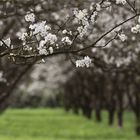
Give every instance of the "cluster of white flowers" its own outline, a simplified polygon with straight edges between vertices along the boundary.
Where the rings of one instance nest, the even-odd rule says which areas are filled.
[[[95,10],[98,11],[98,12],[101,11],[102,7],[101,9],[101,4],[100,3],[96,3],[96,6],[94,2],[93,1],[90,5],[90,10],[93,11]],[[106,3],[107,6],[107,3],[110,3],[106,1],[103,2]],[[95,8],[96,8],[97,9],[95,9]]]
[[[81,23],[83,24],[77,28],[77,30],[79,33],[80,37],[82,37],[87,33],[89,25],[88,18],[88,13],[87,9],[85,9],[81,10],[75,9],[73,13],[74,13],[75,17],[74,22],[82,24]]]
[[[81,38],[88,33],[88,26],[80,26],[77,28],[77,32],[78,31]]]
[[[45,36],[45,41],[46,43],[50,43],[52,45],[56,43],[57,41],[57,36],[55,34],[49,33]]]
[[[70,45],[72,44],[72,42],[68,36],[62,38],[62,42],[65,44]]]
[[[96,11],[101,11],[101,6],[98,2],[96,5]]]
[[[131,32],[136,34],[139,33],[140,33],[140,15],[138,18],[138,24],[137,24],[131,28]]]
[[[87,9],[80,10],[76,9],[75,8],[73,12],[77,20],[77,22],[86,20],[86,16],[88,15]]]
[[[140,33],[140,24],[137,24],[137,25],[131,28],[131,32],[134,33]]]
[[[43,37],[47,35],[49,30],[51,30],[50,26],[46,25],[46,21],[44,21],[34,24],[32,24],[28,27],[32,30],[33,34],[34,35],[35,35],[39,34]]]
[[[123,42],[127,40],[127,36],[123,33],[119,34],[118,35],[119,39]]]
[[[32,13],[28,13],[30,14],[25,15],[25,20],[28,22],[35,22],[35,15]]]
[[[40,47],[46,46],[45,45],[46,43],[50,43],[52,45],[57,42],[57,38],[56,35],[49,33],[48,33],[46,37],[45,35],[45,39],[40,41],[39,46]]]
[[[28,36],[27,32],[18,32],[17,35],[20,40],[22,40],[22,44],[25,45],[26,45],[26,39]]]
[[[80,60],[77,60],[76,63],[76,67],[89,67],[92,61],[88,56],[85,56],[84,59]]]
[[[44,40],[41,40],[39,44],[38,51],[39,49],[39,54],[42,54],[47,55],[48,54],[48,50],[47,52],[45,44],[48,43],[51,45],[55,44],[57,42],[57,38],[56,35],[49,33],[44,37]],[[53,48],[51,47],[49,47],[49,52],[52,53],[53,53]]]
[[[66,29],[62,31],[63,34],[67,34],[67,30]]]
[[[52,46],[50,47],[47,45],[55,45],[57,41],[58,40],[56,35],[49,32],[51,29],[51,27],[47,25],[46,26],[46,21],[39,22],[37,23],[33,23],[35,21],[35,15],[33,13],[29,13],[31,14],[27,14],[25,17],[25,19],[28,23],[29,21],[32,22],[31,26],[30,24],[29,27],[29,28],[31,31],[29,36],[36,36],[37,40],[39,41],[39,45],[37,49],[38,49],[39,54],[44,55],[48,55],[50,53],[51,55],[54,51],[53,47]],[[21,35],[20,33],[19,39],[21,39],[24,43],[22,44],[26,44],[26,37],[29,35],[25,32],[24,31]]]
[[[46,42],[45,40],[41,40],[39,43],[39,48],[41,48],[45,46]]]
[[[91,16],[91,21],[94,25],[95,22],[95,19],[98,13],[96,10]]]
[[[21,35],[19,36],[19,40],[20,39],[23,41],[25,41],[27,36],[28,36],[27,32],[25,32],[21,33]]]
[[[90,9],[92,11],[88,12],[88,10],[86,9],[81,10],[75,9],[73,13],[74,13],[75,19],[74,18],[74,23],[79,23],[80,26],[77,27],[77,32],[78,30],[79,35],[81,38],[86,35],[88,35],[88,32],[91,26],[91,22],[93,27],[94,23],[95,25],[96,19],[96,18],[98,14],[101,10],[101,4],[98,3],[94,6],[92,3]],[[93,11],[94,8],[93,7],[97,8]],[[87,14],[89,13],[92,13],[91,15]]]
[[[11,45],[11,39],[9,38],[5,39],[7,40],[0,41],[0,46],[5,45],[7,46],[5,47],[10,47]]]
[[[116,0],[116,4],[121,4],[125,5],[126,4],[126,0]]]
[[[19,39],[23,41],[25,41],[27,36],[28,36],[27,31],[26,33],[26,28],[21,28],[16,34],[16,35],[18,38]]]
[[[62,31],[62,34],[67,34],[72,35],[72,31],[69,31],[65,29],[65,30]]]
[[[39,50],[39,54],[42,55],[48,55],[48,52],[45,47],[39,47],[38,50]]]

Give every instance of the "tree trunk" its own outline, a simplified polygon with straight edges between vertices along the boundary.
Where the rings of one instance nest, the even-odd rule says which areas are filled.
[[[117,113],[118,121],[118,126],[121,127],[123,126],[123,95],[121,95],[120,93],[124,94],[122,93],[124,92],[121,92],[119,93],[118,98],[118,109]]]
[[[97,122],[101,122],[102,121],[101,112],[101,105],[100,101],[97,100],[96,103],[96,107],[95,111],[96,119]]]
[[[108,123],[109,125],[113,125],[114,121],[115,110],[116,108],[116,103],[114,99],[113,100],[113,96],[112,99],[109,101],[108,106],[108,120],[109,118]]]
[[[139,96],[137,93],[136,95],[136,103],[135,107],[136,121],[136,134],[140,136],[140,93]]]

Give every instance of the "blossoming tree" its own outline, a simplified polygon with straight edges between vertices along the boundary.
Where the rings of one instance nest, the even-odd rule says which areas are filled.
[[[78,1],[74,0],[70,1],[58,1],[57,4],[55,0],[48,1],[42,0],[29,0],[25,1],[15,0],[16,1],[8,0],[9,1],[2,0],[0,3],[0,24],[1,28],[0,43],[0,92],[2,92],[0,99],[1,104],[10,96],[12,91],[20,81],[22,76],[36,63],[45,63],[48,57],[50,57],[63,54],[68,57],[71,62],[77,67],[93,67],[97,66],[103,69],[110,70],[118,69],[119,70],[133,69],[138,70],[136,66],[132,67],[132,64],[138,64],[140,48],[139,44],[140,24],[140,1],[136,0],[96,0]],[[138,101],[140,100],[139,94],[137,97]],[[11,69],[11,74],[9,74],[9,69]]]

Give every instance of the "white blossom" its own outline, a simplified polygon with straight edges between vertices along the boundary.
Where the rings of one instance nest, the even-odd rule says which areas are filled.
[[[25,20],[28,22],[35,22],[35,15],[32,13],[28,13],[30,14],[25,15]]]
[[[91,20],[92,23],[95,23],[95,19],[97,15],[98,12],[95,11],[91,16],[90,20]]]
[[[67,32],[66,28],[65,30],[62,31],[63,34],[66,34]]]
[[[74,20],[75,23],[81,23],[82,21],[82,25],[89,25],[88,19],[87,15],[88,15],[87,9],[80,10],[76,9],[74,10],[74,14],[76,18]]]
[[[67,44],[70,45],[72,44],[72,42],[67,35],[66,37],[64,37],[62,38],[62,42]]]
[[[49,51],[51,55],[53,52],[54,52],[53,47],[49,47]]]
[[[49,35],[48,33],[46,37],[45,35],[45,41],[50,43],[51,45],[56,43],[57,41],[57,36],[53,34],[49,33]]]
[[[39,48],[41,48],[45,46],[46,42],[45,40],[41,40],[39,43]]]
[[[138,23],[137,25],[131,28],[131,32],[133,33],[137,33],[140,32],[140,25]]]
[[[35,24],[31,24],[29,27],[32,31],[33,29],[33,35],[39,34],[43,37],[47,35],[48,31],[48,30],[52,29],[47,25],[46,26],[46,21],[43,21]]]
[[[79,26],[77,29],[79,33],[80,37],[82,37],[87,34],[88,30],[88,27],[86,26],[82,27],[84,26]]]
[[[126,4],[126,0],[116,0],[116,4],[121,4],[125,5]]]
[[[39,52],[39,54],[44,55],[48,55],[48,53],[46,49],[47,48],[40,48],[42,47],[38,48]]]
[[[57,38],[56,35],[49,33],[45,36],[45,39],[40,41],[39,44],[39,48],[41,48],[45,47],[45,44],[50,43],[52,45],[56,43],[57,42]]]
[[[124,42],[125,41],[127,40],[127,36],[125,34],[121,33],[122,34],[118,34],[119,39]]]
[[[20,40],[25,41],[27,36],[28,36],[27,32],[22,32],[24,33],[18,33],[17,36],[18,36]]]
[[[97,12],[101,11],[101,6],[98,2],[96,5],[96,11],[99,11]]]
[[[79,10],[75,9],[74,12],[74,14],[78,20],[82,20],[84,17],[88,15],[87,10],[88,9]]]
[[[76,67],[89,67],[92,61],[88,56],[85,56],[84,59],[78,60],[76,60]]]

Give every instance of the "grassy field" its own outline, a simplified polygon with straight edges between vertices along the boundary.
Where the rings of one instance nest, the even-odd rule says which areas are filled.
[[[27,109],[19,110],[16,109],[12,110],[7,110],[4,114],[0,116],[0,140],[139,140],[139,137],[135,136],[135,134],[133,130],[134,128],[134,120],[132,114],[128,113],[125,114],[125,122],[123,130],[119,128],[115,125],[111,127],[108,126],[106,117],[104,117],[104,121],[101,123],[95,123],[93,119],[90,121],[83,117],[74,115],[71,113],[67,113],[60,109],[50,110],[52,109]],[[103,115],[106,116],[106,114]]]

